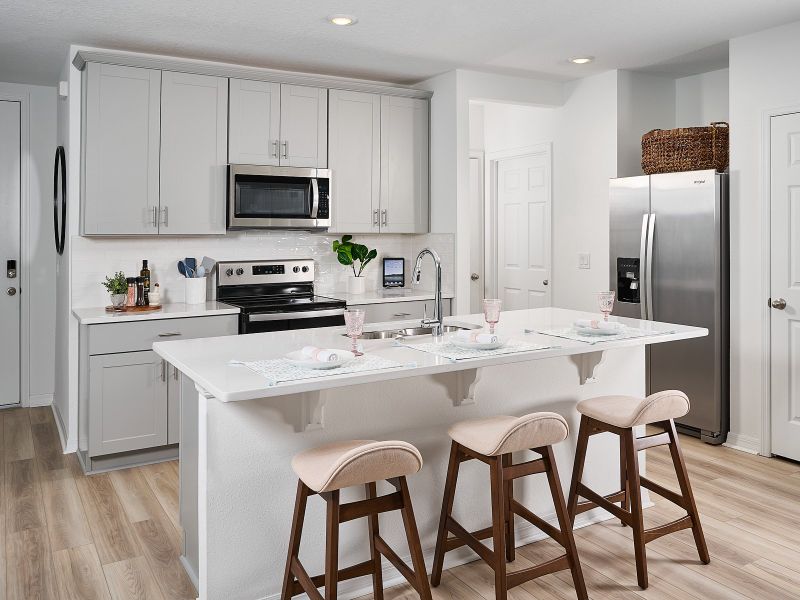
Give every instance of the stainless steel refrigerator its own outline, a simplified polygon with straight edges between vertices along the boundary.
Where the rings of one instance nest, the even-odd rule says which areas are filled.
[[[728,175],[708,170],[614,179],[610,182],[610,262],[611,289],[616,291],[615,315],[702,327],[709,329],[708,337],[647,346],[647,365],[648,393],[669,389],[680,389],[690,397],[691,411],[677,422],[680,429],[713,444],[724,443],[729,427],[729,304]]]

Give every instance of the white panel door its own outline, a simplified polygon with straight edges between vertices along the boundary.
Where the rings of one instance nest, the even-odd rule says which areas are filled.
[[[773,308],[771,312],[771,388],[772,410],[772,453],[800,461],[800,274],[800,113],[771,118],[771,296]]]
[[[332,186],[333,226],[329,231],[343,233],[376,233],[379,229],[378,213],[380,200],[380,95],[338,90],[330,90],[329,95],[329,165],[333,172]]]
[[[158,232],[159,186],[159,148],[161,72],[157,70],[93,63],[88,63],[84,75],[83,187],[82,191],[81,232],[87,235],[117,235],[154,234]]]
[[[498,295],[503,301],[503,310],[512,310],[547,307],[551,305],[551,296],[549,283],[551,270],[551,173],[549,153],[502,159],[497,162],[497,219]]]
[[[280,147],[280,166],[327,168],[328,160],[327,154],[328,110],[328,89],[282,84],[280,97],[281,106],[280,129],[281,142]]]
[[[227,155],[227,78],[164,71],[162,75],[160,193],[161,210],[159,232],[163,234],[224,234],[226,230],[225,203]]]
[[[230,79],[229,102],[229,162],[236,164],[279,165],[280,126],[280,84],[257,81]]]
[[[21,115],[19,102],[0,101],[0,216],[0,256],[3,284],[0,288],[0,338],[2,345],[0,352],[0,405],[20,404],[20,292],[19,288],[20,252],[21,164]],[[9,261],[16,261],[16,277],[9,278]]]
[[[382,96],[381,102],[381,233],[427,233],[429,229],[429,112],[427,100],[387,96]]]

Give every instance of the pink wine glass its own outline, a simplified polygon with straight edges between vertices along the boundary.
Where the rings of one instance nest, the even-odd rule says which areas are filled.
[[[604,320],[608,322],[609,315],[613,310],[615,296],[615,292],[611,291],[605,291],[597,293],[597,298],[600,310],[604,316]]]
[[[344,315],[346,327],[346,335],[351,338],[352,345],[351,348],[351,352],[356,356],[363,356],[362,352],[358,351],[357,346],[357,340],[363,333],[363,328],[365,317],[365,311],[362,309],[346,309]]]
[[[483,299],[483,310],[485,319],[489,326],[489,330],[491,334],[495,334],[495,328],[500,319],[500,315],[502,303],[502,300],[498,299]]]

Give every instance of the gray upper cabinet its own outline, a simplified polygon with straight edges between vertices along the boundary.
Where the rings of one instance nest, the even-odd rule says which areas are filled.
[[[231,79],[229,91],[230,97],[229,120],[229,162],[235,164],[279,165],[280,137],[280,97],[281,85],[276,83],[246,80]]]
[[[328,168],[328,90],[323,88],[255,81],[230,79],[230,124],[229,157],[231,163],[320,168]]]
[[[334,173],[332,185],[333,211],[333,226],[330,230],[344,233],[375,233],[379,231],[380,183],[380,96],[376,94],[335,90],[330,90],[329,95],[329,164]]]
[[[228,82],[227,78],[164,71],[162,75],[160,187],[160,233],[173,234],[224,234],[226,229],[225,210],[225,198],[227,151]]]
[[[429,231],[429,104],[426,100],[391,96],[381,96],[381,169],[380,216],[381,232],[392,233],[424,233]]]
[[[84,90],[83,115],[83,155],[81,233],[88,235],[96,234],[119,235],[154,234],[158,232],[159,186],[159,156],[161,71],[155,70],[96,63],[89,63],[83,79]]]

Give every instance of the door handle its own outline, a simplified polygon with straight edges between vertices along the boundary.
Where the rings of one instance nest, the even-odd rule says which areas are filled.
[[[549,284],[549,280],[545,279],[546,280],[542,280],[544,281],[542,282],[544,286],[548,286]]]
[[[158,226],[158,212],[159,210],[157,206],[153,206],[152,209],[152,223],[153,227],[157,228]]]
[[[480,277],[478,273],[472,273],[470,277],[471,281],[475,281],[479,280]]]
[[[279,158],[279,141],[277,140],[273,140],[272,144],[273,148],[272,156],[275,158]]]
[[[179,336],[182,334],[179,332],[163,332],[165,333],[160,333],[159,332],[158,337],[172,337]]]
[[[386,227],[387,223],[387,209],[382,209],[381,212],[381,225]]]
[[[786,300],[782,298],[777,298],[779,299],[772,300],[771,303],[772,308],[778,309],[779,310],[783,310],[785,309],[787,305]]]
[[[163,359],[161,362],[161,381],[164,382],[166,381],[166,363]]]
[[[283,141],[281,144],[283,148],[283,158],[288,158],[288,141]]]
[[[373,210],[373,226],[378,226],[379,224],[379,211],[380,210],[377,209]]]
[[[16,288],[12,287],[8,287],[6,291],[7,295],[11,296],[15,296],[17,292]]]
[[[168,206],[166,206],[162,209],[163,213],[163,223],[165,227],[168,227]]]
[[[654,311],[653,285],[653,264],[654,232],[656,217],[655,213],[649,214],[649,220],[647,238],[647,255],[646,278],[646,296],[647,320],[652,320],[655,318]]]

